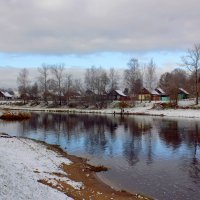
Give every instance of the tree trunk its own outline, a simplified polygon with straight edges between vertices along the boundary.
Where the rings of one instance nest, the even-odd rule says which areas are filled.
[[[198,71],[197,68],[195,74],[196,88],[196,105],[198,105],[198,99],[199,95],[198,90]]]

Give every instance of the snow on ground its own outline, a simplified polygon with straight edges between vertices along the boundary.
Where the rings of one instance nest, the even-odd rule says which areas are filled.
[[[141,114],[143,113],[149,115],[161,115],[171,117],[179,117],[196,118],[200,118],[200,109],[188,109],[190,108],[184,109],[164,109],[162,110],[152,109],[154,103],[159,103],[157,102],[136,102],[135,106],[131,108],[126,108],[124,109],[124,113],[135,114]],[[62,112],[83,113],[90,113],[103,114],[107,114],[120,113],[122,109],[117,108],[97,109],[96,110],[92,109],[84,109],[68,108],[64,107],[58,108],[47,108],[39,106],[34,107],[30,107],[29,105],[21,107],[13,106],[0,105],[0,108],[6,108],[18,110],[31,111],[35,111],[56,112]],[[187,99],[189,100],[185,100],[179,101],[179,106],[183,107],[194,106],[194,99]]]
[[[55,179],[59,179],[52,174],[53,172],[57,172],[64,173],[59,167],[62,163],[70,164],[72,162],[65,158],[61,157],[56,153],[52,151],[47,149],[45,145],[40,144],[30,140],[17,138],[5,138],[0,135],[0,199],[7,200],[13,199],[22,200],[42,200],[46,199],[51,200],[71,200],[72,198],[66,196],[65,194],[43,184],[37,181],[43,179],[56,182]],[[82,187],[82,183],[78,183],[71,180],[66,177],[59,178],[65,181],[69,184],[76,189],[80,189]]]

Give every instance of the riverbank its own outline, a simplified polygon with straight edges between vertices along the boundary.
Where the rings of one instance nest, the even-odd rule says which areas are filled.
[[[0,134],[0,155],[1,159],[0,166],[0,174],[2,178],[0,180],[0,199],[23,199],[21,200],[29,199],[37,200],[50,199],[65,199],[69,200],[74,199],[95,199],[99,200],[114,199],[120,200],[125,199],[131,200],[148,199],[140,195],[134,195],[124,191],[117,191],[100,181],[97,177],[95,171],[99,171],[103,168],[97,168],[87,164],[87,160],[85,159],[70,155],[64,152],[56,146],[49,145],[31,140],[14,137],[11,137],[5,134]]]
[[[153,103],[139,103],[141,104],[137,104],[135,107],[129,108],[124,108],[123,111],[123,115],[142,115],[159,116],[176,117],[195,118],[200,118],[200,111],[197,107],[196,109],[188,107],[184,108],[184,106],[182,108],[172,109],[153,109]],[[122,114],[121,109],[117,108],[97,109],[80,109],[63,107],[57,108],[49,108],[38,106],[32,107],[29,105],[22,106],[8,105],[1,105],[0,107],[1,109],[12,110],[34,111],[51,112],[55,112],[76,113],[97,114],[105,114],[120,115]],[[191,102],[180,102],[180,104],[186,106],[191,104]]]

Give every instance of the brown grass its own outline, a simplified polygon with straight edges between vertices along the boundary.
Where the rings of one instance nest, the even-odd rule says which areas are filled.
[[[1,119],[9,121],[17,121],[30,119],[31,116],[30,113],[22,112],[15,113],[13,112],[7,112],[3,113],[0,117],[0,119]]]

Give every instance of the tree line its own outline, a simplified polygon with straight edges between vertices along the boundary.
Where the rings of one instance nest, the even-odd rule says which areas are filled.
[[[21,97],[25,103],[30,99],[36,101],[37,103],[40,99],[48,105],[49,100],[53,101],[55,105],[62,105],[62,102],[69,103],[71,96],[78,94],[83,96],[87,93],[94,97],[93,102],[101,100],[103,96],[113,90],[123,88],[123,92],[132,96],[132,97],[137,96],[143,87],[144,87],[151,91],[159,86],[171,97],[169,98],[178,101],[178,89],[183,88],[189,91],[192,96],[196,97],[196,104],[198,104],[199,90],[199,86],[200,78],[199,80],[200,57],[200,44],[195,44],[192,49],[188,49],[185,56],[181,57],[182,62],[179,67],[170,72],[166,72],[158,76],[158,68],[155,61],[152,59],[145,63],[136,58],[131,58],[127,64],[127,68],[121,73],[114,67],[107,70],[101,67],[92,66],[85,70],[84,80],[76,78],[66,71],[64,64],[53,64],[55,65],[44,64],[38,68],[38,77],[36,82],[32,83],[29,77],[29,71],[25,68],[21,70],[17,78],[18,88]]]

